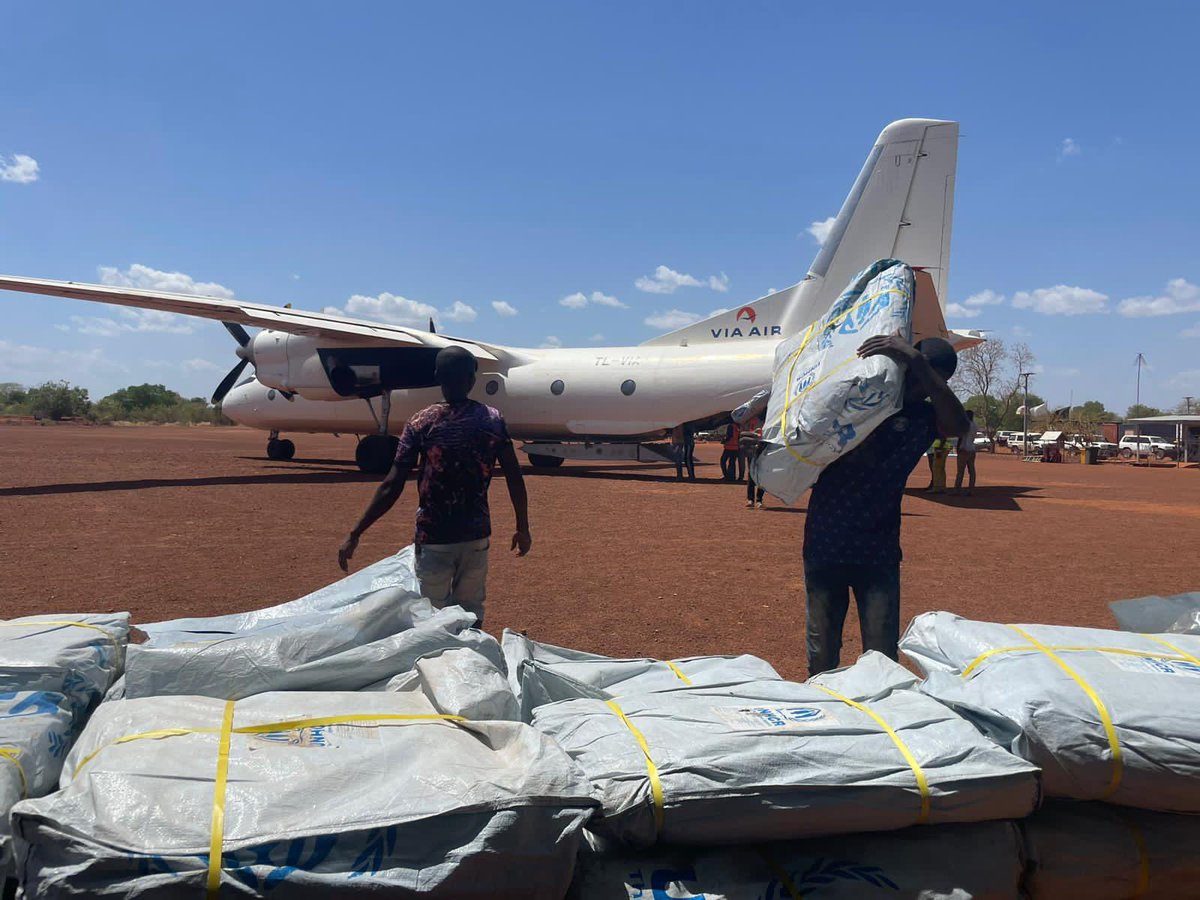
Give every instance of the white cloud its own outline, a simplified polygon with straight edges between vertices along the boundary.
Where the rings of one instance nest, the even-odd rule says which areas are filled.
[[[589,338],[589,342],[594,343],[602,343],[606,339],[604,334],[600,333],[595,333]]]
[[[106,358],[100,349],[81,351],[69,351],[18,344],[0,339],[0,381],[16,381],[27,385],[37,384],[50,379],[63,379],[76,383],[101,375],[128,372],[127,367]]]
[[[352,317],[414,328],[426,329],[430,319],[458,322],[473,322],[478,316],[477,310],[461,301],[455,301],[451,307],[441,310],[432,305],[386,292],[374,296],[353,294],[342,308],[329,306],[321,310],[328,315]]]
[[[133,264],[129,269],[122,271],[115,267],[100,266],[98,270],[102,283],[107,285],[170,293],[174,293],[209,297],[228,300],[234,298],[234,291],[220,284],[213,282],[197,282],[191,276],[181,272],[169,272],[158,270],[139,264]]]
[[[291,275],[291,279],[295,281],[297,281],[301,280],[301,276],[299,274],[293,273]]]
[[[562,306],[573,309],[582,309],[590,305],[598,305],[613,308],[627,309],[627,305],[621,302],[617,297],[605,294],[599,291],[594,291],[589,295],[579,292],[563,297],[559,302]]]
[[[985,289],[969,296],[961,303],[954,302],[947,304],[946,311],[948,315],[960,318],[971,318],[982,314],[983,307],[1005,303],[1005,297],[989,289]]]
[[[131,308],[118,308],[119,321],[111,317],[81,316],[73,316],[69,317],[80,333],[103,337],[115,337],[125,333],[157,333],[190,334],[194,330],[191,321],[186,317],[162,311]]]
[[[429,318],[437,316],[438,310],[434,306],[397,295],[385,292],[375,296],[352,294],[343,308],[325,307],[324,312],[330,315],[355,317],[416,328],[427,328]]]
[[[1180,336],[1190,338],[1200,338],[1200,322],[1195,326],[1185,330],[1180,333]]]
[[[681,287],[706,287],[717,292],[727,292],[731,281],[725,273],[709,276],[705,281],[688,274],[678,272],[664,265],[659,265],[652,276],[641,276],[635,280],[635,287],[640,291],[657,294],[672,294]]]
[[[644,319],[644,323],[649,327],[666,331],[673,330],[696,323],[702,319],[700,315],[695,313],[676,309],[671,309],[664,312],[656,312]]]
[[[1068,137],[1063,140],[1059,150],[1059,161],[1067,158],[1080,156],[1082,152],[1081,146],[1074,140]]]
[[[180,366],[184,371],[191,372],[209,372],[214,373],[227,371],[220,366],[208,360],[201,358],[192,358],[183,361]]]
[[[836,216],[832,216],[824,220],[813,222],[806,230],[808,234],[815,238],[818,244],[823,245],[828,238],[836,221]]]
[[[1165,293],[1158,296],[1145,296],[1126,299],[1121,301],[1118,308],[1121,315],[1129,317],[1158,316],[1200,311],[1200,286],[1193,284],[1182,278],[1175,278],[1168,282]]]
[[[513,317],[518,315],[518,309],[505,301],[492,301],[491,305],[496,314],[502,317]]]
[[[1043,288],[1028,292],[1022,291],[1015,294],[1012,301],[1013,306],[1017,308],[1028,308],[1045,315],[1074,315],[1107,312],[1107,295],[1086,288],[1063,285],[1058,285],[1051,288]]]
[[[546,337],[540,345],[540,348],[545,349],[556,349],[562,347],[562,341],[556,336],[551,335]]]
[[[442,315],[447,320],[455,322],[473,322],[478,316],[478,312],[472,307],[460,301],[455,301],[450,309],[443,311]]]
[[[34,158],[23,154],[15,154],[10,157],[0,156],[0,181],[7,181],[21,184],[33,182],[39,180],[39,164]]]

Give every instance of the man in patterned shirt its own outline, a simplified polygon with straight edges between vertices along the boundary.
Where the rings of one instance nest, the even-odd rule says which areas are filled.
[[[497,458],[503,470],[516,516],[517,529],[511,545],[523,557],[530,549],[527,494],[517,457],[500,412],[468,398],[477,378],[475,358],[463,347],[449,347],[438,352],[434,372],[446,401],[429,406],[414,415],[403,430],[393,466],[376,491],[367,508],[339,550],[339,564],[345,572],[362,534],[394,505],[404,489],[408,475],[420,456],[422,463],[418,481],[419,504],[416,516],[415,569],[423,594],[437,607],[457,604],[477,615],[477,626],[482,628],[491,530],[488,490]]]
[[[914,347],[897,336],[875,336],[857,350],[860,357],[883,355],[907,368],[902,408],[877,427],[863,442],[824,470],[811,491],[806,517],[803,553],[807,600],[807,651],[810,676],[839,666],[843,627],[852,588],[856,599],[864,651],[873,649],[896,659],[899,634],[901,501],[908,477],[935,438],[963,433],[969,425],[962,405],[946,383],[956,370],[957,358],[953,347],[945,340],[930,337]]]

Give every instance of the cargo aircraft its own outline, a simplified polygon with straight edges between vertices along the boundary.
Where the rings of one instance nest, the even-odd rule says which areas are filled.
[[[919,336],[945,335],[962,348],[981,340],[978,332],[947,332],[940,303],[947,291],[958,134],[957,122],[907,118],[888,125],[878,137],[806,276],[799,283],[638,345],[625,347],[534,349],[503,346],[412,328],[256,303],[33,278],[0,276],[2,289],[159,310],[221,321],[236,340],[239,361],[218,386],[212,398],[233,421],[270,432],[266,452],[271,459],[292,459],[296,446],[283,433],[349,433],[359,436],[355,461],[364,472],[387,471],[403,424],[414,412],[440,399],[434,380],[434,359],[441,348],[462,345],[478,359],[479,374],[473,396],[500,410],[533,466],[557,466],[567,459],[662,460],[649,444],[685,422],[704,429],[726,421],[729,412],[771,381],[775,349],[781,339],[817,321],[856,273],[878,258],[900,258],[919,271],[915,329]]]

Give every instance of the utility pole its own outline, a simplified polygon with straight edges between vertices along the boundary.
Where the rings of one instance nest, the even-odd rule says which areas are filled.
[[[1187,412],[1187,415],[1191,415],[1191,403],[1194,398],[1191,396],[1185,396],[1185,400]]]
[[[1029,391],[1029,379],[1034,372],[1021,372],[1018,377],[1024,380],[1023,426],[1022,457],[1028,457],[1028,437],[1029,415],[1028,397]]]
[[[1136,359],[1137,371],[1137,376],[1135,392],[1135,408],[1140,406],[1140,375],[1143,364],[1146,362],[1144,355],[1139,352]],[[1136,442],[1136,447],[1135,464],[1140,464],[1141,458],[1141,449],[1140,437],[1141,435],[1140,422],[1136,422],[1136,427],[1135,434],[1137,438]]]

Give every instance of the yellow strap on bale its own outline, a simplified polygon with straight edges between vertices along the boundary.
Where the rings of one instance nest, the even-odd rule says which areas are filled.
[[[692,682],[674,662],[667,660],[666,664],[676,676],[681,681],[686,685],[692,685]]]
[[[961,677],[966,678],[982,664],[996,655],[1021,652],[1043,652],[1043,647],[1058,653],[1091,652],[1149,658],[1154,659],[1193,662],[1200,666],[1200,659],[1191,656],[1173,645],[1147,635],[1139,635],[1156,641],[1173,650],[1174,654],[1168,654],[1122,648],[1101,646],[1051,645],[1041,645],[1029,644],[994,648],[979,655],[963,670]]]
[[[21,798],[23,799],[28,796],[28,784],[26,775],[20,761],[19,752],[16,748],[10,747],[0,747],[0,759],[4,759],[8,761],[16,768],[21,785]]]
[[[76,627],[94,630],[99,632],[105,636],[113,646],[115,652],[120,658],[120,647],[115,637],[105,629],[90,623],[68,620],[39,620],[26,622],[0,622],[0,627],[12,627],[33,628],[40,625],[46,625],[62,627]]]
[[[1138,876],[1134,891],[1130,896],[1133,900],[1145,896],[1148,892],[1150,880],[1150,862],[1148,848],[1143,832],[1136,822],[1117,807],[1113,807],[1117,815],[1129,830],[1138,854]]]
[[[865,704],[856,701],[820,684],[809,682],[810,686],[817,688],[832,697],[864,713],[874,720],[892,740],[914,774],[920,794],[920,810],[915,824],[926,824],[930,814],[930,793],[926,776],[922,768],[910,750],[893,728],[877,713]]]
[[[652,757],[647,741],[640,731],[614,700],[610,700],[605,703],[620,719],[629,730],[636,740],[645,758],[651,789],[653,804],[656,835],[660,835],[664,824],[664,794],[658,769]]]
[[[804,900],[793,880],[789,876],[785,869],[771,856],[765,848],[759,847],[757,851],[775,877],[792,900]]]
[[[227,783],[235,707],[235,701],[226,701],[218,748],[217,764],[214,785],[210,830],[209,858],[206,885],[207,897],[211,900],[219,895],[222,867],[222,851],[224,840],[224,820]]]
[[[1097,693],[1082,676],[1069,666],[1055,653],[1054,649],[1042,643],[1017,625],[1007,625],[1013,630],[1057,664],[1084,692],[1097,710],[1112,753],[1112,772],[1109,783],[1101,799],[1107,799],[1113,796],[1119,787],[1123,772],[1123,756],[1119,740],[1110,714],[1106,706]]]

